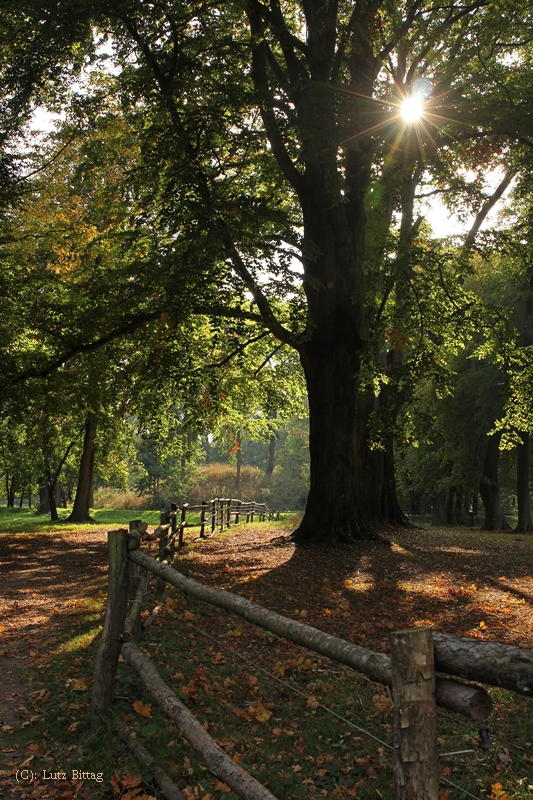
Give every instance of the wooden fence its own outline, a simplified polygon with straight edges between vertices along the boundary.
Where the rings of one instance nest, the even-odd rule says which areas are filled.
[[[280,512],[270,508],[266,504],[230,498],[215,498],[198,505],[191,505],[187,503],[180,505],[172,504],[170,512],[161,512],[161,524],[155,532],[157,539],[162,531],[167,531],[169,535],[176,537],[180,547],[183,543],[184,532],[188,528],[200,528],[199,537],[206,538],[206,531],[213,535],[217,529],[221,531],[228,528],[233,524],[238,525],[242,522],[254,522],[254,517],[259,521],[280,520]],[[192,512],[199,518],[199,522],[192,522],[188,517]]]
[[[139,550],[141,539],[165,541],[166,530],[148,534],[145,527],[134,520],[129,529],[109,532],[109,589],[105,625],[96,663],[92,705],[93,723],[110,716],[119,654],[138,672],[146,688],[197,752],[210,771],[245,800],[276,800],[271,793],[237,765],[207,733],[161,679],[152,663],[134,644],[142,599],[146,586],[139,577],[141,568],[157,576],[160,591],[166,582],[196,598],[235,613],[264,629],[355,669],[373,680],[392,687],[393,703],[393,769],[398,800],[438,800],[440,778],[436,726],[436,704],[479,721],[491,714],[492,702],[483,688],[436,676],[435,671],[509,689],[525,696],[533,696],[533,650],[436,633],[427,627],[392,632],[391,637],[392,658],[359,646],[268,610],[233,593],[205,586],[183,575],[164,561],[173,561],[172,547],[160,547],[160,562]],[[162,775],[167,782],[165,796],[170,800],[181,797],[178,788],[168,788],[169,779]],[[128,596],[134,585],[137,590],[126,620]]]

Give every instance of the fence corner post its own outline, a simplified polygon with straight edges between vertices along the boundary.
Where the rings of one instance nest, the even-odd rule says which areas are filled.
[[[433,637],[431,628],[415,628],[393,632],[390,636],[392,652],[393,730],[393,770],[395,779],[397,800],[438,800],[440,775],[436,720],[436,686],[434,660]]]
[[[120,636],[123,632],[127,609],[129,586],[128,542],[128,530],[121,529],[108,532],[108,552],[109,556],[108,579],[108,595],[104,628],[96,659],[91,708],[91,724],[94,730],[100,719],[110,717],[114,693],[115,681],[121,644]]]

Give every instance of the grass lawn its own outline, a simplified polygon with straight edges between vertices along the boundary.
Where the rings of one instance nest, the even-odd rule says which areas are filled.
[[[140,519],[151,525],[159,525],[159,511],[135,511],[119,509],[91,509],[91,515],[95,522],[79,524],[65,522],[70,513],[70,509],[58,509],[59,521],[51,522],[48,514],[38,514],[33,509],[23,508],[12,508],[0,507],[0,534],[13,533],[41,533],[45,534],[74,532],[97,527],[127,527],[130,520],[135,519]]]
[[[395,798],[390,761],[392,707],[387,690],[344,668],[169,587],[155,623],[142,637],[141,645],[168,684],[224,749],[282,800],[305,798]],[[230,590],[281,613],[379,651],[387,651],[389,630],[425,624],[455,634],[531,646],[533,587],[533,536],[488,533],[462,528],[387,531],[394,547],[339,548],[333,552],[273,541],[290,531],[284,521],[239,527],[199,543],[191,538],[177,556],[175,568],[207,584]],[[136,797],[157,796],[152,774],[133,763],[120,743],[104,728],[91,737],[87,723],[92,674],[105,601],[105,552],[102,548],[100,573],[87,572],[75,612],[61,620],[58,632],[29,669],[22,722],[5,733],[7,764],[28,762],[37,773],[55,764],[64,771],[75,768],[102,773],[102,782],[85,780],[75,794],[71,785],[46,787],[49,798],[126,798],[128,782],[138,780]],[[478,723],[438,710],[439,749],[442,755],[442,777],[470,794],[443,782],[440,800],[455,800],[466,796],[494,800],[530,800],[533,792],[533,701],[500,689],[489,689],[496,708],[488,721],[493,731],[491,751],[479,750]],[[235,800],[236,796],[207,772],[173,725],[163,716],[129,667],[120,663],[115,711],[123,723],[158,759],[189,800]],[[17,518],[28,547],[53,533],[69,533],[61,523],[31,529],[31,513],[0,514],[0,530],[13,533]],[[101,512],[97,527],[125,526],[135,512]],[[8,775],[5,780],[19,798],[24,796]]]

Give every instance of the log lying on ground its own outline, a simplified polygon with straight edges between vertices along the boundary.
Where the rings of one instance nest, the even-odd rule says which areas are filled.
[[[121,651],[124,659],[140,676],[147,690],[180,731],[182,735],[192,745],[212,774],[225,783],[244,800],[276,800],[275,796],[233,761],[206,731],[203,727],[165,684],[148,658],[131,641],[122,645]]]
[[[196,598],[233,612],[253,623],[280,636],[351,667],[377,682],[392,686],[391,662],[388,656],[367,649],[299,622],[281,616],[235,594],[205,586],[137,550],[129,554],[130,559],[162,577],[169,583]],[[485,719],[492,711],[492,702],[485,690],[444,679],[437,678],[437,704],[478,721]]]
[[[506,688],[527,696],[533,696],[533,649],[465,638],[438,632],[433,632],[436,670],[494,686]]]
[[[184,796],[173,782],[163,770],[156,764],[154,759],[142,744],[137,739],[133,739],[125,730],[123,727],[116,725],[116,729],[119,736],[137,760],[146,767],[152,770],[156,782],[166,800],[185,800]]]

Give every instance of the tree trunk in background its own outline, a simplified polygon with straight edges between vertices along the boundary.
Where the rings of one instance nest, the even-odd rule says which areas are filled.
[[[14,491],[14,479],[11,475],[11,481],[9,481],[9,476],[6,472],[6,486],[7,504],[7,508],[14,507],[15,494]]]
[[[384,476],[384,454],[382,450],[372,447],[369,438],[369,428],[368,424],[371,413],[377,409],[378,401],[371,392],[358,392],[356,403],[354,442],[356,456],[355,461],[355,490],[356,500],[362,514],[368,523],[379,525],[385,521],[383,514]]]
[[[45,479],[43,477],[40,481],[39,494],[39,513],[49,513],[50,509]]]
[[[518,445],[517,480],[517,490],[518,522],[515,531],[528,533],[533,531],[533,523],[531,513],[529,490],[529,434],[525,432],[521,434],[522,439],[522,443]]]
[[[269,440],[268,461],[265,473],[266,476],[272,476],[275,464],[275,455],[276,439],[276,435],[274,434],[270,436]]]
[[[498,470],[500,453],[499,447],[501,432],[487,437],[487,443],[483,466],[483,473],[480,482],[479,492],[483,503],[485,515],[482,530],[508,530],[510,527],[505,518],[500,504]]]
[[[409,519],[404,513],[398,500],[396,487],[394,449],[392,437],[390,435],[387,439],[386,449],[383,455],[383,467],[384,471],[382,497],[382,515],[385,521],[398,525],[405,526],[409,526]]]
[[[455,499],[454,514],[454,520],[455,524],[460,525],[464,525],[464,516],[463,512],[464,500],[464,494],[463,490],[459,487],[456,491]]]
[[[277,436],[274,432],[269,438],[268,460],[266,469],[265,474],[267,477],[272,475],[274,470],[275,462],[275,452],[276,446]],[[277,419],[277,411],[275,411],[271,415],[272,419]]]
[[[47,464],[46,473],[46,487],[50,517],[51,521],[57,521],[58,519],[56,496],[57,475],[52,476],[50,467]]]
[[[76,494],[73,509],[67,521],[80,523],[93,521],[90,515],[90,506],[92,499],[92,490],[94,467],[95,444],[97,425],[97,413],[91,412],[88,416],[86,422],[82,455],[80,462]]]
[[[236,458],[236,480],[235,482],[237,499],[240,495],[241,469],[242,460],[241,441],[241,432],[239,431],[237,435],[237,441],[236,443],[237,447]]]
[[[455,498],[456,488],[453,486],[448,489],[446,504],[445,509],[445,514],[446,524],[450,525],[454,524],[454,512]]]
[[[432,525],[438,526],[446,524],[446,490],[442,490],[435,494],[433,502],[432,513]]]

